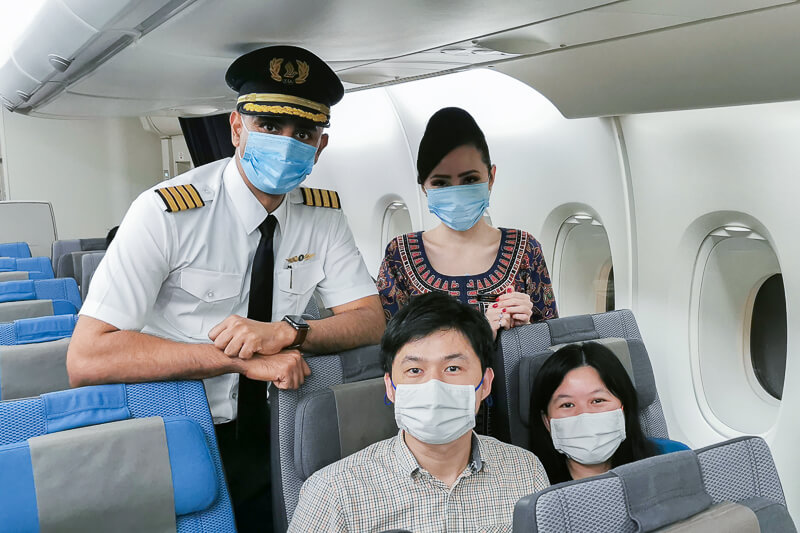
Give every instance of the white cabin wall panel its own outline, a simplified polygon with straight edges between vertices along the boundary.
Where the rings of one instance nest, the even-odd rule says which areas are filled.
[[[800,437],[797,413],[800,408],[800,334],[800,250],[797,246],[796,204],[800,193],[800,155],[795,148],[800,135],[800,102],[629,116],[622,118],[633,180],[639,250],[639,290],[637,316],[650,353],[672,436],[698,447],[723,438],[706,423],[691,391],[692,375],[689,360],[689,308],[692,273],[697,252],[706,234],[720,225],[742,222],[752,226],[769,241],[780,262],[786,292],[788,333],[786,383],[777,422],[765,435],[773,451],[793,514],[800,513],[800,464],[796,460],[796,447]]]
[[[323,152],[304,186],[336,190],[340,196],[343,210],[347,217],[356,242],[372,275],[376,276],[387,243],[381,243],[381,222],[386,207],[394,201],[400,201],[408,206],[412,221],[418,226],[419,212],[413,175],[413,163],[410,158],[404,133],[390,100],[383,89],[348,93],[332,110],[331,127],[326,131],[329,135],[329,144]]]
[[[592,207],[607,228],[619,287],[625,287],[630,274],[627,268],[629,251],[623,189],[624,183],[616,151],[614,133],[610,119],[566,120],[548,100],[525,84],[491,70],[481,69],[389,87],[408,137],[415,168],[419,144],[429,117],[442,107],[459,106],[471,113],[485,134],[493,162],[498,167],[490,207],[493,225],[527,230],[541,242],[549,270],[558,228],[571,212],[556,221],[549,215],[565,204],[583,203]],[[427,209],[425,197],[420,193],[425,229],[433,227],[439,222]],[[630,296],[623,289],[617,298],[620,308],[628,305]],[[416,185],[416,170],[405,179]]]
[[[8,188],[11,200],[49,201],[53,205],[59,238],[64,239],[102,236],[112,227],[119,224],[133,199],[144,190],[158,182],[161,176],[161,149],[158,137],[144,131],[138,119],[63,120],[40,119],[3,111],[5,129]]]

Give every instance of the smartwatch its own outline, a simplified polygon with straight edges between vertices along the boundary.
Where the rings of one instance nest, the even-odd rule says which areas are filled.
[[[297,332],[293,343],[285,348],[292,349],[298,349],[301,347],[305,340],[309,330],[309,325],[303,317],[299,315],[287,315],[283,317],[283,321],[288,323]]]

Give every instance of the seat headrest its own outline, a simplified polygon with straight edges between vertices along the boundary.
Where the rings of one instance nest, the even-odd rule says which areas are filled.
[[[295,416],[294,458],[296,471],[300,478],[305,480],[318,470],[370,445],[395,435],[398,429],[394,419],[394,408],[384,404],[385,387],[383,377],[339,385],[305,396],[298,404]]]
[[[582,344],[586,342],[596,342],[605,346],[618,358],[630,377],[636,389],[639,406],[639,410],[643,411],[656,400],[657,391],[654,376],[647,352],[642,341],[637,339],[602,338],[589,341],[579,341],[570,344]],[[535,378],[545,361],[564,345],[556,345],[547,350],[528,356],[523,356],[520,361],[519,376],[519,406],[520,418],[527,427],[530,420],[530,398]]]

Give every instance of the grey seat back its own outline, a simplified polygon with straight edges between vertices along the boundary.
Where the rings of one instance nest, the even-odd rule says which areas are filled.
[[[88,252],[80,258],[82,266],[81,271],[81,279],[79,280],[82,300],[85,301],[88,294],[89,287],[93,276],[105,254],[104,250],[99,252]]]
[[[640,400],[640,417],[645,434],[650,437],[668,438],[668,433],[651,366],[639,330],[632,312],[628,310],[618,310],[605,313],[559,318],[515,328],[501,333],[499,345],[493,364],[496,377],[493,386],[494,405],[491,412],[490,433],[497,438],[529,449],[528,410],[531,383],[536,371],[551,353],[551,347],[568,343],[615,338],[626,341],[631,360],[631,370]],[[523,385],[528,390],[520,390]]]
[[[25,301],[5,302],[0,303],[0,323],[11,322],[19,319],[46,316],[52,316],[54,312],[52,300],[23,300]]]
[[[355,451],[359,441],[366,444],[372,439],[380,440],[385,436],[374,433],[380,427],[387,431],[388,425],[364,424],[364,409],[372,413],[389,412],[393,414],[393,410],[383,405],[383,394],[375,381],[363,384],[364,388],[347,395],[348,387],[337,390],[337,386],[362,382],[383,376],[379,346],[369,346],[335,355],[314,356],[306,358],[312,373],[298,390],[281,390],[271,387],[269,396],[271,419],[271,468],[274,527],[277,532],[286,531],[297,504],[302,483],[316,469],[339,458],[344,453]],[[342,441],[338,417],[345,421],[349,414],[359,417],[362,423],[342,426],[356,432]],[[375,415],[385,423],[386,416]],[[323,442],[331,449],[326,451]]]
[[[105,238],[88,238],[86,239],[80,239],[60,240],[53,242],[51,256],[54,270],[58,277],[65,277],[58,275],[60,258],[68,253],[86,251],[104,251],[107,247]],[[64,268],[68,268],[65,263]]]
[[[515,533],[546,533],[684,531],[759,531],[765,533],[792,532],[796,530],[788,512],[780,480],[766,442],[758,437],[743,437],[694,451],[685,451],[650,458],[616,468],[603,475],[555,485],[545,490],[522,498],[515,506],[513,529]]]
[[[0,346],[0,397],[2,401],[36,396],[51,392],[69,389],[70,385],[66,367],[66,356],[70,338],[65,338],[58,340],[40,343],[9,346]]]
[[[57,240],[53,242],[51,256],[53,269],[58,277],[58,267],[60,259],[63,255],[72,252],[81,251],[79,239],[72,239],[68,240]]]
[[[98,253],[94,251],[78,251],[65,254],[60,257],[56,274],[57,277],[62,278],[70,277],[74,279],[79,283],[81,282],[82,270],[82,257],[88,254]]]

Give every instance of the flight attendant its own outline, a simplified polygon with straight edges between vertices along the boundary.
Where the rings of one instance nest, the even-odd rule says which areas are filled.
[[[67,364],[72,385],[181,379],[203,379],[229,485],[239,532],[271,530],[268,435],[267,382],[281,388],[298,388],[310,371],[298,350],[329,353],[378,342],[385,327],[377,291],[359,253],[335,192],[300,187],[327,144],[330,107],[343,97],[343,87],[337,76],[321,59],[306,50],[286,45],[255,50],[237,59],[226,72],[226,81],[239,95],[236,110],[229,116],[235,157],[202,166],[142,193],[132,204],[95,275],[70,344]],[[334,316],[307,323],[301,316],[315,290]]]
[[[496,338],[498,330],[558,317],[551,283],[540,244],[533,236],[520,229],[496,228],[489,225],[483,215],[489,204],[491,190],[495,181],[496,167],[492,164],[484,134],[472,117],[463,109],[451,107],[439,110],[430,118],[420,144],[417,161],[418,181],[427,197],[429,210],[442,221],[431,230],[398,236],[389,243],[379,273],[377,284],[387,320],[409,301],[409,296],[435,291],[445,292],[481,310],[485,315]]]

